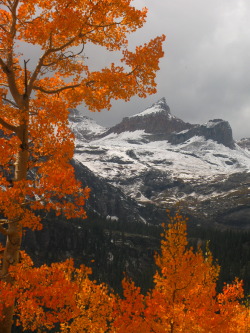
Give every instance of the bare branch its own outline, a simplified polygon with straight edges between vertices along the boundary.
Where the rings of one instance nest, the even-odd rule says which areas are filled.
[[[41,69],[43,66],[47,66],[44,62],[45,59],[51,54],[60,51],[69,46],[75,41],[78,36],[76,36],[70,40],[66,43],[57,48],[53,48],[52,43],[52,34],[50,37],[50,46],[44,53],[40,58],[36,67],[29,81],[29,82],[27,90],[28,95],[30,94],[33,88],[36,89],[33,86],[33,84],[37,78]]]
[[[19,104],[22,102],[22,98],[17,87],[16,82],[15,74],[13,70],[13,45],[16,34],[17,9],[19,4],[20,0],[16,0],[14,1],[8,1],[8,3],[10,7],[10,11],[12,15],[12,20],[9,33],[10,33],[12,41],[12,43],[8,49],[6,50],[7,54],[7,58],[6,63],[1,59],[0,60],[0,64],[3,70],[7,77],[10,91],[17,104]]]
[[[61,53],[55,61],[48,63],[43,63],[42,66],[45,67],[53,67],[51,66],[55,65],[61,61],[67,60],[68,59],[73,58],[73,59],[80,55],[84,50],[84,42],[83,45],[80,51],[76,53],[72,52],[73,51],[64,52],[66,53],[61,52]]]
[[[9,9],[10,12],[11,10],[11,2],[10,1],[6,1],[9,3],[4,5]]]
[[[14,38],[16,34],[16,25],[17,17],[17,13],[16,13],[18,5],[20,0],[15,0],[13,4],[12,5],[11,9],[12,17],[13,18],[10,31],[12,38]]]
[[[95,27],[95,30],[99,28],[103,28],[110,27],[115,25],[119,26],[117,25],[122,25],[122,21],[120,22],[115,22],[108,24],[99,24],[97,25],[89,24],[89,26],[94,27]]]
[[[28,61],[24,60],[24,75],[25,73],[24,81],[25,91],[25,95],[27,95],[28,83],[28,77],[27,68],[27,64],[30,60],[31,59],[26,60]]]
[[[0,65],[3,71],[6,73],[7,69],[8,70],[7,66],[3,60],[4,59],[0,58]]]
[[[12,125],[6,122],[4,119],[0,118],[0,124],[7,129],[16,133],[17,133],[18,127]]]
[[[63,53],[62,51],[61,55],[61,59],[59,60],[64,60],[70,58],[75,58],[81,54],[83,53],[85,45],[83,41],[83,44],[81,50],[79,52],[75,53],[71,51],[70,51]],[[66,54],[69,53],[68,55]]]
[[[92,80],[85,83],[87,84],[84,84],[88,87],[89,87],[95,83],[97,81]]]
[[[36,67],[29,81],[27,92],[29,96],[33,88],[37,90],[41,90],[42,91],[41,89],[37,87],[33,87],[33,85],[38,76],[40,72],[42,67],[47,67],[52,66],[57,63],[55,62],[47,63],[46,65],[45,61],[46,57],[53,53],[56,53],[65,49],[71,45],[79,38],[83,39],[85,37],[100,28],[103,28],[115,25],[119,25],[122,23],[120,22],[114,22],[116,23],[97,25],[88,25],[93,27],[93,29],[83,34],[81,29],[78,34],[65,43],[58,47],[53,47],[52,37],[53,37],[52,33],[51,32],[50,38],[50,42],[49,47],[40,58]],[[83,46],[80,52],[76,54],[67,56],[63,53],[63,58],[59,59],[62,60],[72,57],[75,57],[83,52],[84,48],[84,44],[83,42]]]
[[[129,76],[133,74],[138,68],[138,66],[136,66],[133,70],[126,74],[126,76]]]
[[[2,86],[5,86],[9,88],[13,97],[18,105],[18,101],[20,101],[20,95],[18,89],[16,85],[15,76],[13,72],[10,68],[12,67],[12,59],[12,55],[9,55],[9,60],[7,61],[11,63],[10,65],[7,65],[2,58],[0,58],[0,66],[6,75],[8,81],[7,85],[6,83],[1,83]]]
[[[0,27],[3,31],[7,33],[8,32],[6,28],[3,26],[7,24],[1,24]]]
[[[35,90],[38,90],[44,93],[49,94],[54,94],[59,93],[65,90],[70,89],[76,88],[80,86],[80,84],[76,84],[74,85],[70,85],[66,86],[53,90],[49,90],[45,89],[42,87],[37,86],[33,86],[34,91]]]
[[[10,100],[4,97],[3,96],[3,101],[10,103],[10,104],[16,108],[18,108],[17,104]]]

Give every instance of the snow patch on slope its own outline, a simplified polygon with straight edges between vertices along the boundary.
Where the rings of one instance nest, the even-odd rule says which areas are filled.
[[[162,108],[157,105],[152,107],[151,107],[147,109],[140,113],[130,116],[129,118],[142,117],[158,113],[166,112]],[[168,116],[170,120],[171,119],[174,118],[169,112]]]
[[[243,172],[250,172],[250,151],[243,148],[236,144],[234,150],[215,141],[206,139],[202,136],[193,136],[184,142],[177,144],[172,144],[165,140],[153,140],[152,135],[142,130],[137,130],[132,132],[126,131],[119,133],[111,133],[104,136],[107,129],[100,126],[93,120],[77,114],[71,121],[71,127],[76,137],[76,149],[74,158],[100,177],[105,178],[109,183],[118,187],[126,194],[143,204],[147,202],[161,204],[167,200],[174,203],[179,200],[181,195],[178,191],[178,184],[191,184],[200,185],[221,182],[232,174]],[[160,112],[165,112],[172,118],[164,99],[143,112],[132,117],[148,115]],[[180,199],[189,198],[204,200],[209,197],[221,195],[215,192],[202,194],[187,192]],[[157,183],[162,190],[147,195],[147,184],[150,180]],[[207,127],[213,127],[219,120],[207,122]],[[148,186],[152,188],[152,183]]]
[[[113,133],[102,139],[96,140],[85,144],[85,151],[84,153],[76,153],[75,158],[95,173],[104,178],[114,185],[119,187],[125,193],[139,201],[143,202],[149,200],[141,194],[141,189],[144,185],[143,180],[145,176],[148,172],[160,172],[174,179],[181,179],[185,182],[192,182],[201,183],[214,181],[216,177],[229,175],[236,172],[240,172],[250,170],[250,154],[237,146],[235,150],[232,150],[211,140],[206,140],[200,137],[194,137],[182,144],[178,145],[172,145],[166,141],[143,142],[139,140],[145,139],[146,135],[143,130],[134,132],[125,132],[121,134],[115,134]],[[99,151],[104,153],[94,155],[86,152],[94,148],[98,147]],[[163,178],[163,182],[169,181]]]
[[[76,109],[72,109],[70,115],[69,119],[70,121],[70,127],[73,132],[75,136],[76,140],[82,141],[86,141],[102,134],[107,130],[106,128],[99,125],[92,119],[88,117],[81,115],[79,111]]]

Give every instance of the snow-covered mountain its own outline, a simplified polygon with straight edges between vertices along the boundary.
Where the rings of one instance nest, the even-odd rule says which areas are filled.
[[[231,127],[228,122],[220,119],[211,120],[202,125],[186,123],[172,115],[164,97],[147,110],[130,117],[124,118],[122,122],[111,128],[107,129],[98,125],[91,119],[83,116],[76,110],[71,111],[70,120],[72,129],[76,137],[75,163],[94,175],[96,180],[109,185],[111,193],[113,188],[123,195],[122,201],[131,200],[138,206],[138,221],[158,223],[152,217],[140,212],[145,211],[161,210],[172,207],[178,204],[196,221],[243,227],[250,227],[250,161],[249,138],[238,144],[233,140]],[[110,210],[101,208],[97,205],[94,209],[101,215],[117,216],[121,220],[124,216],[124,211],[120,212],[107,200],[106,205]],[[93,192],[94,196],[102,196],[98,200],[106,201],[105,195],[100,188],[98,193]],[[83,172],[80,177],[85,177]]]
[[[76,140],[79,140],[79,142],[88,142],[93,138],[96,136],[101,134],[106,131],[106,129],[99,125],[92,119],[82,115],[80,115],[80,112],[76,109],[72,109],[70,110],[69,119],[71,128],[74,133]]]
[[[240,140],[237,142],[238,145],[244,149],[249,150],[250,152],[250,138],[244,138]]]
[[[170,109],[166,102],[165,98],[161,98],[158,102],[154,104],[150,107],[142,112],[129,117],[123,118],[122,122],[111,128],[107,132],[107,134],[112,133],[120,133],[128,131],[131,132],[138,130],[143,130],[147,133],[155,134],[160,139],[166,139],[174,132],[178,132],[189,129],[195,126],[185,122],[171,114]]]

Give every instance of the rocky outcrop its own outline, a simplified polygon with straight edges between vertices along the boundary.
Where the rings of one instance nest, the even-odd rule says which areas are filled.
[[[114,133],[119,134],[125,132],[133,132],[138,130],[142,130],[149,135],[147,135],[147,140],[154,141],[163,140],[167,140],[172,144],[176,145],[184,142],[195,136],[201,136],[208,140],[212,140],[234,150],[235,146],[232,134],[232,130],[228,122],[221,119],[217,119],[211,120],[205,124],[201,125],[187,123],[171,114],[170,109],[166,102],[165,98],[163,98],[144,111],[133,116],[124,118],[120,123],[108,129],[99,125],[92,119],[82,115],[80,113],[77,109],[70,109],[69,119],[73,132],[78,140],[88,142],[94,139],[105,137],[109,134]],[[250,139],[244,139],[237,143],[243,148],[250,149]]]
[[[238,145],[242,148],[250,151],[250,138],[244,138],[238,141],[237,142]]]
[[[211,225],[221,229],[227,228],[246,229],[250,229],[250,175],[247,171],[241,173],[235,173],[228,176],[222,176],[218,178],[213,182],[209,184],[204,183],[198,184],[191,184],[191,194],[190,191],[190,187],[183,186],[181,190],[182,192],[187,194],[183,203],[186,212],[190,215],[193,220],[199,221],[198,223]],[[193,197],[192,193],[196,193],[196,198]]]
[[[70,126],[74,134],[76,139],[85,142],[92,140],[97,137],[101,134],[105,132],[106,132],[107,129],[99,125],[92,119],[88,117],[83,115],[76,109],[70,109],[69,112],[69,118]]]
[[[145,223],[145,221],[152,224],[156,224],[165,216],[165,209],[157,209],[153,204],[145,206],[139,205],[137,201],[124,194],[119,188],[110,184],[104,179],[96,175],[83,165],[76,161],[72,161],[73,165],[75,169],[76,177],[82,182],[83,186],[88,186],[92,192],[86,204],[87,214],[95,212],[95,214],[105,219],[109,220],[113,218],[122,223]]]
[[[229,148],[234,149],[235,145],[232,134],[232,130],[228,122],[221,119],[214,119],[203,125],[197,125],[187,130],[182,131],[178,133],[172,133],[168,140],[171,144],[179,144],[184,142],[190,139],[195,136],[201,136],[208,140],[212,140]]]
[[[194,125],[189,124],[174,116],[170,114],[170,109],[166,102],[165,98],[160,99],[160,100],[144,111],[131,117],[127,117],[122,120],[122,122],[109,129],[106,134],[112,133],[116,133],[118,134],[126,131],[131,132],[138,130],[144,130],[146,133],[157,134],[158,138],[164,139],[168,138],[171,133],[180,131],[192,128]]]

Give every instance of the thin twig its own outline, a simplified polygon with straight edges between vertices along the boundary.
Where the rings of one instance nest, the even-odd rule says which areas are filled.
[[[18,108],[17,104],[10,100],[6,98],[3,98],[3,102],[4,101],[9,103],[16,108]]]

